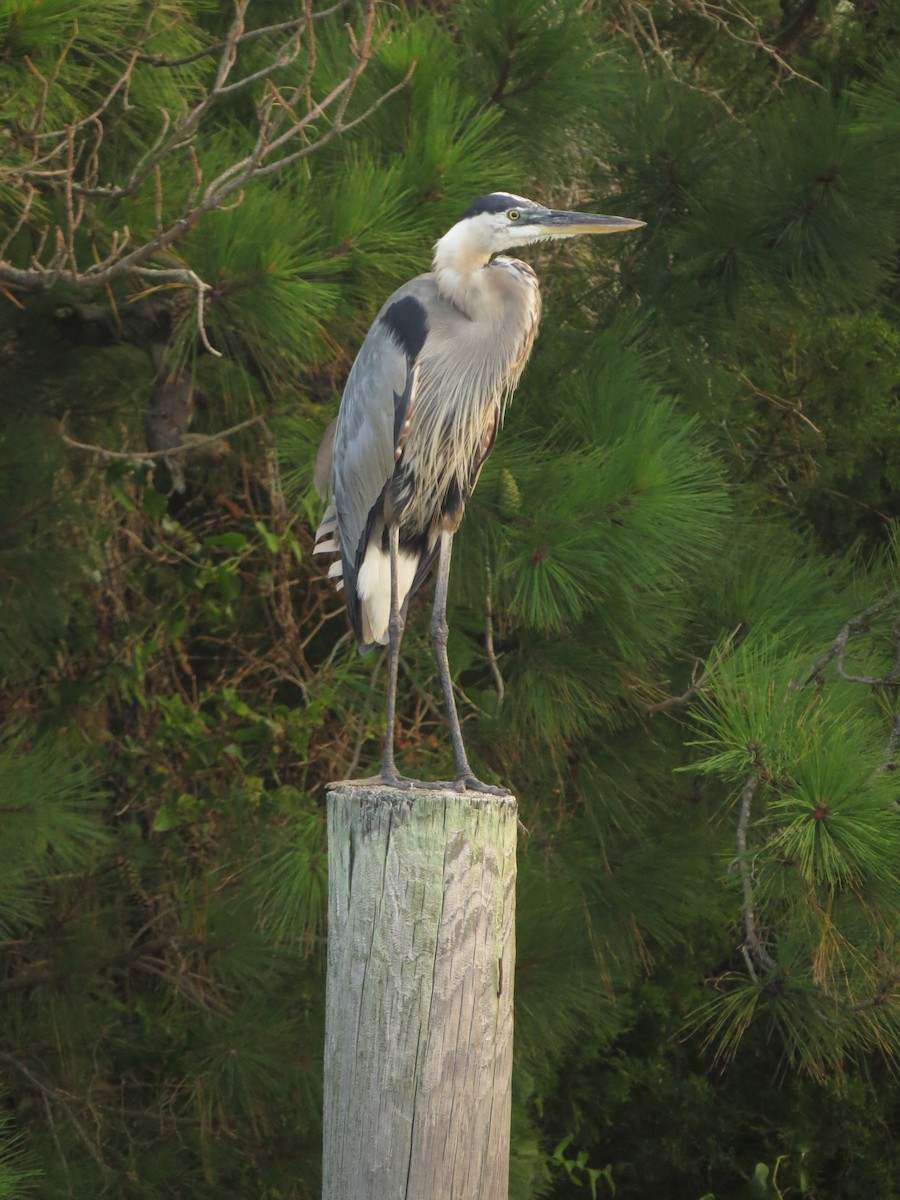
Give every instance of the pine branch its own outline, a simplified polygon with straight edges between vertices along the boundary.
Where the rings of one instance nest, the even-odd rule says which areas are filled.
[[[845,665],[847,646],[851,638],[869,629],[872,619],[883,613],[897,603],[900,593],[893,591],[847,621],[829,646],[814,663],[807,677],[800,686],[805,686],[814,679],[820,686],[823,682],[822,673],[829,662],[836,659],[836,668],[840,677],[848,681],[862,683],[872,687],[883,687],[897,684],[900,680],[897,671],[900,664],[897,660],[888,675],[881,678],[853,675],[848,672]],[[900,652],[896,658],[900,661]]]
[[[738,852],[737,863],[740,874],[743,898],[742,912],[744,921],[745,935],[742,951],[750,976],[756,981],[756,975],[752,960],[754,959],[767,971],[775,970],[776,964],[763,945],[757,929],[753,899],[753,880],[747,852],[747,833],[753,804],[760,782],[759,776],[754,773],[747,780],[742,791],[736,838]]]

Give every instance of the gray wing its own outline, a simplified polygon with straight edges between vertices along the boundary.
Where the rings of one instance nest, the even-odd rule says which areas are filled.
[[[403,425],[415,392],[418,360],[428,332],[428,309],[437,296],[433,276],[423,275],[402,286],[386,302],[366,336],[349,375],[334,428],[331,473],[332,500],[317,533],[317,552],[340,551],[340,561],[333,564],[328,574],[343,581],[345,598],[354,631],[361,638],[361,625],[355,581],[371,535],[380,536],[383,525],[383,504],[386,488],[393,474]],[[328,431],[320,449],[320,459],[327,454]],[[319,460],[317,475],[325,465]]]
[[[314,485],[318,494],[323,500],[331,496],[332,486],[331,481],[334,439],[337,422],[337,417],[331,421],[326,429],[317,451],[314,467]]]

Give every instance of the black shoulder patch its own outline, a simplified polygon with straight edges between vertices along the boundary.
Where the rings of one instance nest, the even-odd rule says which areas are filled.
[[[487,195],[474,200],[463,214],[461,220],[474,217],[484,213],[496,213],[503,212],[522,204],[522,199],[507,193],[499,192]]]
[[[394,339],[404,350],[411,364],[415,362],[424,344],[428,331],[427,313],[421,302],[411,295],[407,295],[391,304],[383,315],[382,320],[387,326]]]

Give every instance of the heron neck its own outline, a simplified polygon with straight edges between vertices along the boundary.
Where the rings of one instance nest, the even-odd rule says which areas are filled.
[[[480,273],[490,260],[491,251],[473,243],[471,237],[457,224],[441,238],[434,247],[433,269],[440,293],[464,313],[475,320],[484,301],[484,276]]]

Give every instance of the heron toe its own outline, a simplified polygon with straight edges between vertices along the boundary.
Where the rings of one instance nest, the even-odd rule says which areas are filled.
[[[510,789],[500,786],[489,785],[481,781],[470,772],[466,772],[456,777],[454,786],[459,792],[471,791],[483,794],[501,797],[512,795]]]

